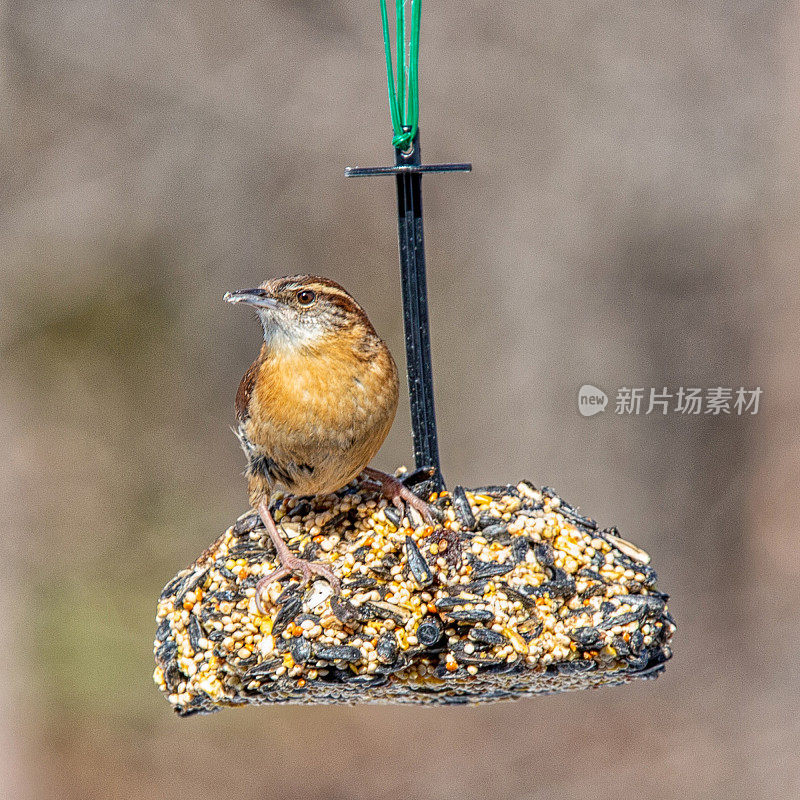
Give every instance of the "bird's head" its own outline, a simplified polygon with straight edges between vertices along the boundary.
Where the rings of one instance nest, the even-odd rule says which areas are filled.
[[[273,348],[287,350],[313,348],[344,334],[371,336],[376,336],[374,329],[362,308],[338,283],[325,278],[306,275],[298,275],[278,278],[265,282],[257,288],[226,292],[224,300],[233,303],[243,303],[254,307],[262,324],[266,344]]]

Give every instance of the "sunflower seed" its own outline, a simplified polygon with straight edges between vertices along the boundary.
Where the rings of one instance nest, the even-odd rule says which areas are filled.
[[[202,637],[202,631],[200,623],[196,616],[190,615],[187,624],[187,628],[190,644],[195,654],[201,651],[199,641]]]
[[[390,664],[395,662],[398,656],[398,646],[397,641],[394,635],[386,633],[379,638],[376,645],[376,652],[378,660],[383,664]]]
[[[268,676],[283,663],[283,658],[273,658],[259,663],[247,670],[242,677],[242,681],[246,683],[251,680]]]
[[[275,636],[279,636],[301,611],[303,603],[299,594],[293,593],[287,597],[277,614],[273,623],[272,634]]]
[[[417,546],[412,537],[407,535],[405,539],[407,561],[412,574],[415,580],[422,589],[428,586],[434,581],[434,575],[430,567]]]
[[[352,663],[361,659],[362,655],[360,649],[352,646],[344,645],[324,645],[314,644],[312,650],[314,657],[321,660],[330,661],[340,660]]]
[[[294,637],[291,641],[291,645],[290,650],[292,658],[298,664],[304,663],[310,658],[312,649],[309,640],[301,636],[302,637]]]
[[[580,648],[584,650],[596,650],[602,648],[605,642],[605,638],[602,632],[595,627],[585,626],[568,632],[568,636],[577,643]]]
[[[474,580],[478,580],[504,575],[512,571],[516,565],[512,560],[502,564],[493,562],[485,562],[474,568],[471,576]]]
[[[470,529],[474,529],[476,525],[476,521],[472,511],[463,486],[455,486],[452,492],[452,496],[453,506],[457,519],[463,528]]]
[[[348,600],[335,595],[330,598],[331,609],[333,613],[339,621],[345,624],[356,622],[360,619],[359,609]]]
[[[383,509],[383,512],[389,522],[393,525],[395,529],[399,529],[401,522],[401,516],[398,510],[392,507],[387,507]]]
[[[443,632],[441,623],[436,618],[428,617],[418,625],[416,632],[416,637],[420,644],[425,647],[430,647],[436,644],[441,638]]]
[[[490,629],[483,627],[474,627],[469,630],[468,637],[473,641],[483,643],[490,645],[504,645],[508,641],[505,636]]]
[[[534,544],[534,555],[537,561],[540,565],[548,567],[553,565],[555,560],[555,553],[552,545],[546,542]]]
[[[446,616],[450,620],[457,623],[464,623],[487,622],[494,620],[494,615],[489,609],[462,609],[448,612]]]

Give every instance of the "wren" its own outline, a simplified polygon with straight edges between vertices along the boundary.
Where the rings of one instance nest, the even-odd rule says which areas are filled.
[[[337,282],[316,276],[298,275],[269,280],[257,288],[225,293],[225,301],[253,306],[263,328],[263,342],[259,354],[242,379],[235,399],[236,433],[246,456],[249,501],[259,514],[275,548],[281,566],[260,579],[256,587],[256,603],[263,614],[261,595],[266,586],[299,571],[304,586],[314,573],[328,580],[338,594],[340,582],[329,566],[292,556],[270,513],[270,502],[276,490],[295,495],[332,494],[358,477],[380,487],[387,498],[403,513],[407,502],[429,523],[433,520],[428,505],[393,476],[367,466],[389,433],[396,412],[399,388],[397,368],[389,350],[358,303]]]

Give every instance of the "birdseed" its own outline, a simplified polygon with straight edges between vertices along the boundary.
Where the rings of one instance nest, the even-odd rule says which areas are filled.
[[[455,704],[485,702],[627,682],[656,676],[671,656],[671,638],[676,629],[646,553],[580,513],[552,491],[523,482],[515,486],[488,486],[472,491],[459,487],[428,496],[442,522],[425,526],[415,513],[401,516],[379,493],[354,483],[333,495],[310,498],[282,497],[271,509],[292,553],[330,565],[343,584],[338,596],[324,579],[303,587],[294,575],[271,584],[262,596],[265,616],[257,608],[254,588],[260,578],[279,566],[273,546],[256,512],[244,514],[189,568],[167,583],[158,604],[154,680],[181,717],[231,706],[276,703],[388,703]]]

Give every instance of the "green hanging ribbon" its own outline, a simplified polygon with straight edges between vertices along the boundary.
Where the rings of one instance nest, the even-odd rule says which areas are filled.
[[[381,15],[386,59],[387,79],[391,119],[394,132],[392,142],[395,147],[403,151],[408,150],[417,131],[419,114],[418,81],[418,70],[421,4],[421,0],[411,0],[411,25],[408,62],[406,66],[405,5],[406,0],[395,0],[396,20],[397,77],[396,88],[393,72],[391,44],[389,34],[386,0],[380,0]]]

